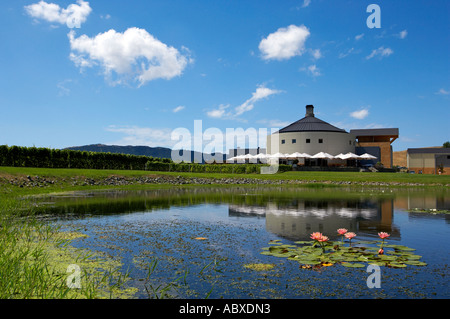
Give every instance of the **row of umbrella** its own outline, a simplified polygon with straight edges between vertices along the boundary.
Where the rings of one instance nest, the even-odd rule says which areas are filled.
[[[357,155],[350,152],[345,154],[339,154],[334,156],[325,152],[320,152],[314,155],[310,155],[306,153],[296,152],[292,154],[284,154],[280,153],[272,154],[261,154],[253,155],[249,154],[243,155],[239,155],[228,159],[226,161],[260,159],[258,160],[271,159],[297,159],[301,158],[314,159],[329,159],[352,160],[350,159],[359,160],[366,160],[375,159],[378,158],[370,154],[366,153],[362,155]]]

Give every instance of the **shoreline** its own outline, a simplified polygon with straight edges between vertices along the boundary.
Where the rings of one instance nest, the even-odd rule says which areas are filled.
[[[128,171],[108,170],[50,169],[5,167],[0,167],[0,195],[25,195],[86,190],[125,188],[198,187],[219,186],[225,187],[232,186],[289,186],[294,187],[298,186],[305,187],[341,187],[345,186],[380,187],[423,188],[450,188],[450,177],[442,176],[411,176],[400,173],[341,173],[329,172],[325,173],[309,172],[287,172],[270,175],[252,174],[195,173],[171,172]]]

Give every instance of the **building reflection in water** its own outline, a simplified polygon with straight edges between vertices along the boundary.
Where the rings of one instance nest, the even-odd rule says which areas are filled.
[[[296,199],[288,203],[284,202],[281,204],[274,202],[269,202],[264,206],[235,205],[229,204],[229,216],[264,217],[266,221],[266,229],[271,232],[279,236],[292,240],[309,240],[312,232],[321,232],[333,239],[337,239],[337,228],[345,228],[349,231],[355,232],[359,236],[378,238],[378,232],[383,231],[391,234],[391,239],[400,238],[400,230],[393,223],[393,199],[381,200],[362,199],[360,200],[329,200],[331,201],[317,200]]]

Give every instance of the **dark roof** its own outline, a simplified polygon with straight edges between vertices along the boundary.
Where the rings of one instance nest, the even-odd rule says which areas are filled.
[[[336,127],[328,123],[313,116],[307,116],[285,127],[278,131],[278,133],[299,132],[313,131],[332,132],[348,133],[344,130]]]
[[[411,148],[407,149],[407,153],[414,154],[422,153],[434,154],[432,153],[441,154],[450,154],[450,148],[442,148],[444,147],[435,148],[429,147],[431,148]]]
[[[381,128],[377,129],[354,129],[350,130],[350,134],[352,134],[356,136],[398,136],[399,134],[399,129],[397,128]]]

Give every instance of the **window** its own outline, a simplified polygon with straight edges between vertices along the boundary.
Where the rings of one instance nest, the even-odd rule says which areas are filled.
[[[292,139],[292,144],[295,144],[296,143],[296,139]]]
[[[285,140],[282,140],[281,143],[284,144],[285,144]]]
[[[306,143],[310,143],[310,139],[306,139]]]
[[[323,143],[323,139],[319,139],[318,141],[319,143]]]
[[[352,143],[351,139],[349,142],[349,145],[353,144]]]

